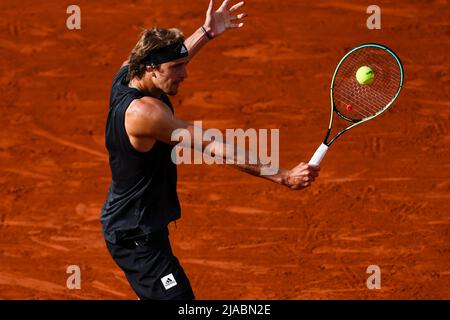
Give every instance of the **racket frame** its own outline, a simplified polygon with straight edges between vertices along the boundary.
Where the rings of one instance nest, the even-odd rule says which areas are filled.
[[[404,77],[404,71],[403,66],[398,56],[389,48],[383,45],[375,43],[365,43],[354,48],[344,55],[335,69],[330,86],[330,102],[331,106],[330,111],[330,119],[329,126],[323,141],[314,154],[309,163],[315,165],[319,164],[325,155],[329,147],[337,138],[350,129],[360,124],[368,121],[380,115],[389,108],[399,95],[403,85]],[[399,66],[400,74],[400,83],[396,93],[389,103],[382,109],[371,116],[363,119],[352,119],[344,115],[338,111],[333,100],[333,89],[335,78],[340,67],[347,57],[354,52],[365,47],[376,47],[385,50],[394,57]],[[352,124],[339,132],[329,141],[327,142],[331,132],[334,113],[335,113],[342,118],[352,123]]]
[[[337,66],[334,72],[331,83],[330,88],[330,100],[331,106],[329,127],[323,141],[324,145],[330,146],[337,138],[350,129],[360,124],[368,121],[378,116],[388,109],[397,98],[403,86],[404,74],[403,66],[400,60],[396,54],[392,50],[385,46],[380,44],[374,43],[367,43],[358,46],[349,51],[340,61]],[[386,51],[394,57],[399,66],[400,72],[400,82],[399,87],[396,93],[389,103],[382,109],[371,116],[360,120],[352,119],[346,116],[339,112],[335,106],[333,99],[333,89],[336,75],[341,65],[349,55],[358,50],[359,50],[365,47],[376,47],[382,49]],[[354,123],[342,130],[337,134],[328,142],[327,141],[331,132],[333,117],[334,112],[342,118],[348,121]]]

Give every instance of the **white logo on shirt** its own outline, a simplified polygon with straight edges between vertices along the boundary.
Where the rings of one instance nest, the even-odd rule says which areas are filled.
[[[166,277],[161,278],[161,280],[166,290],[167,290],[177,285],[177,283],[172,273],[171,274],[164,276]]]

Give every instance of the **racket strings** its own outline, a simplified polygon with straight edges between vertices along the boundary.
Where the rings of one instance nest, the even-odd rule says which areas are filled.
[[[365,116],[363,117],[368,117],[382,110],[383,108],[380,109],[376,108],[376,105],[384,106],[389,103],[390,99],[386,99],[386,97],[381,95],[377,92],[371,93],[371,103],[367,103],[363,100],[360,100],[359,95],[365,94],[358,92],[358,88],[355,89],[350,87],[351,88],[344,88],[348,93],[350,90],[354,90],[358,93],[353,95],[345,94],[340,91],[333,91],[341,100],[345,102],[345,109],[347,109],[348,104],[351,106],[351,110],[345,110],[346,111],[355,111]]]
[[[370,117],[384,110],[390,103],[397,93],[401,82],[401,73],[399,65],[393,56],[385,50],[377,47],[364,47],[353,52],[344,59],[336,73],[333,85],[333,101],[337,109],[342,115],[355,120],[359,120]],[[356,71],[363,66],[368,66],[374,71],[375,78],[372,84],[359,84],[356,78]]]
[[[361,65],[361,60],[365,61],[369,60],[361,57],[352,56],[343,66],[348,67],[347,70],[343,69],[343,81],[340,82],[340,87],[337,82],[335,91],[344,103],[346,108],[344,109],[344,105],[341,105],[340,111],[349,112],[354,110],[365,117],[370,116],[377,112],[381,111],[388,102],[389,104],[390,98],[385,94],[390,91],[395,94],[397,87],[391,86],[392,80],[387,79],[383,73],[377,72],[383,62],[378,59],[373,59],[371,63],[371,68],[375,69],[374,71],[378,79],[377,87],[370,85],[360,85],[356,80],[355,75],[357,70]],[[380,92],[380,88],[382,88],[383,92]],[[391,69],[389,65],[387,69]],[[394,77],[392,81],[396,81]]]
[[[358,108],[353,109],[353,106],[351,110],[346,110],[344,111],[353,111],[357,113],[363,117],[361,118],[365,118],[369,117],[379,111],[374,109],[373,109],[369,106],[363,106],[363,105]],[[349,105],[351,106],[356,105],[357,101],[349,98],[339,93],[336,93],[342,100],[348,102],[346,108],[347,109],[348,104]],[[342,110],[338,110],[342,113],[345,112]]]
[[[357,69],[361,64],[359,61],[351,62],[355,67],[347,72],[346,77],[341,83],[340,90],[338,85],[336,91],[341,94],[341,98],[347,96],[354,104],[353,108],[357,108],[360,104],[365,109],[374,112],[382,110],[387,103],[391,100],[389,93],[394,94],[397,90],[398,86],[393,86],[392,83],[395,82],[395,77],[391,80],[384,76],[385,72],[383,73],[377,72],[379,68],[379,64],[371,63],[377,78],[377,88],[375,84],[369,85],[362,85],[357,82],[355,76]],[[355,98],[357,98],[357,104]]]

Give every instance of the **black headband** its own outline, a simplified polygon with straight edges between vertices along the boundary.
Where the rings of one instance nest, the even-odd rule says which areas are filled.
[[[151,51],[142,61],[143,64],[148,65],[157,65],[182,58],[188,56],[188,51],[186,47],[182,41],[180,41],[164,47]]]

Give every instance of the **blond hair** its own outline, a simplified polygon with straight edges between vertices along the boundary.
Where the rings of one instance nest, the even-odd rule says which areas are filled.
[[[145,73],[146,66],[143,62],[144,58],[152,51],[164,47],[171,45],[179,41],[184,41],[184,35],[178,28],[164,28],[154,27],[151,29],[147,29],[142,32],[137,43],[132,50],[129,56],[128,75],[128,79],[136,78],[141,79]]]

